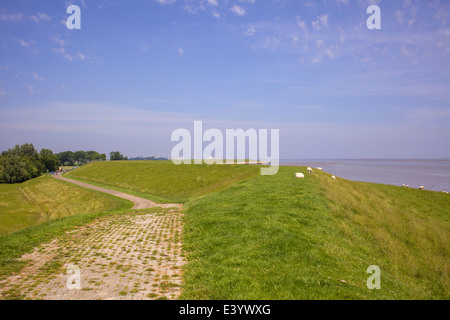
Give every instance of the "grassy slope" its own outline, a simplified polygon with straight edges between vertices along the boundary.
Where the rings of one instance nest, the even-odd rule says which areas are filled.
[[[258,176],[259,168],[251,166],[175,166],[167,162],[109,162],[82,167],[70,174],[97,181],[142,194],[151,199],[156,199],[154,194],[169,201],[187,201],[184,241],[190,262],[186,268],[183,298],[198,299],[317,299],[378,298],[383,299],[434,298],[449,299],[448,249],[450,200],[448,195],[395,187],[330,179],[326,173],[317,173],[302,180],[294,178],[294,171],[305,172],[304,168],[282,167],[277,176]],[[40,243],[49,241],[64,231],[92,220],[100,214],[85,214],[55,220],[5,236],[0,237],[0,275],[17,269],[20,263],[14,260]],[[382,274],[382,290],[368,290],[366,285],[368,265],[380,265]]]
[[[256,166],[236,165],[218,165],[214,166],[200,165],[184,165],[176,166],[170,161],[113,161],[111,162],[98,162],[87,165],[65,174],[70,178],[111,188],[133,194],[159,202],[175,202],[182,203],[192,198],[216,191],[224,189],[237,182],[251,177],[260,173],[260,168]]]
[[[407,299],[449,298],[449,225],[450,197],[444,194],[388,186],[331,179],[327,173],[317,173],[302,180],[294,178],[294,173],[305,169],[283,167],[277,176],[266,177],[260,176],[233,186],[227,190],[205,196],[190,203],[186,215],[185,246],[191,263],[187,264],[183,298],[194,299]],[[370,265],[377,265],[381,268],[382,290],[367,290],[366,282],[370,275],[365,272]]]
[[[65,182],[57,180],[49,176],[44,176],[39,178],[31,180],[21,184],[0,184],[0,235],[16,231],[29,226],[34,226],[49,220],[73,215],[86,213],[120,209],[133,206],[130,202],[101,193],[89,191]]]

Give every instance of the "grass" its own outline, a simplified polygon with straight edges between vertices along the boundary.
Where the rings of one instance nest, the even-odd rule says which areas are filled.
[[[260,173],[260,167],[249,165],[217,165],[213,166],[203,165],[175,165],[170,161],[111,161],[107,162],[98,162],[86,165],[66,174],[67,177],[136,195],[161,203],[168,202],[184,203],[189,200],[210,193],[225,189],[235,183],[255,176]]]
[[[202,197],[189,203],[185,219],[184,243],[189,262],[185,268],[185,284],[182,298],[187,299],[411,299],[449,299],[449,226],[450,197],[445,194],[374,184],[353,182],[340,179],[332,180],[328,174],[320,172],[313,175],[306,174],[305,168],[281,167],[277,176],[260,176],[237,184],[224,191]],[[378,265],[381,269],[381,290],[369,290],[365,284],[369,276],[366,271],[370,265]],[[299,171],[305,173],[306,179],[296,179],[293,174]]]
[[[34,226],[53,219],[70,216],[77,214],[115,210],[132,207],[132,203],[106,194],[85,189],[63,181],[57,180],[48,175],[19,184],[0,184],[0,235],[10,233],[30,226]]]
[[[308,175],[305,168],[282,167],[276,176],[259,176],[259,166],[238,165],[234,166],[176,166],[169,162],[151,161],[131,162],[105,162],[88,165],[71,172],[68,177],[139,195],[155,200],[185,203],[183,242],[188,263],[184,268],[183,299],[439,299],[449,299],[449,277],[450,195],[383,185],[331,179],[329,174],[320,172]],[[120,214],[128,211],[119,210],[112,212],[81,214],[53,220],[0,237],[0,277],[20,270],[24,263],[19,258],[39,245],[106,214]],[[365,284],[369,276],[366,271],[372,264],[381,268],[381,290],[369,290]],[[33,189],[33,184],[42,184],[47,191],[47,183],[54,182],[43,177],[23,184],[30,189],[43,192],[41,187]],[[20,190],[13,190],[11,198],[10,207],[23,206]],[[56,202],[48,206],[58,208],[58,198],[68,193],[60,192],[54,196]],[[57,185],[53,192],[70,186],[59,180]],[[294,172],[305,172],[306,179],[295,179]],[[80,194],[73,207],[84,201]],[[95,193],[69,185],[87,193],[92,197]],[[145,259],[155,258],[149,252]],[[65,201],[71,201],[72,196],[68,196]],[[31,201],[30,208],[37,205]]]

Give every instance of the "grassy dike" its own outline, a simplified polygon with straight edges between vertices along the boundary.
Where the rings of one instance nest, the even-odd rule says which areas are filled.
[[[189,203],[186,211],[185,244],[189,260],[185,272],[185,286],[182,298],[189,299],[449,299],[449,272],[450,198],[447,194],[407,189],[398,187],[331,179],[329,174],[319,172],[307,176],[305,168],[282,167],[276,176],[259,176],[233,186],[226,190],[204,196]],[[369,290],[365,284],[369,276],[366,271],[371,264],[381,267],[381,290]],[[305,173],[307,179],[296,179],[293,174],[299,171]]]
[[[376,184],[354,182],[341,179],[333,180],[325,172],[316,172],[312,175],[306,174],[306,168],[282,167],[276,176],[259,176],[259,166],[175,166],[169,162],[149,161],[133,162],[105,162],[88,165],[71,172],[68,177],[155,199],[185,203],[183,243],[188,261],[184,271],[183,299],[449,299],[449,279],[450,195]],[[4,236],[0,236],[0,277],[18,270],[24,264],[16,259],[41,243],[48,242],[69,230],[88,223],[101,216],[128,212],[124,206],[101,213],[87,213],[54,220]],[[369,290],[366,285],[367,269],[371,264],[381,267],[381,290]],[[306,179],[294,178],[294,172],[305,172]],[[82,198],[69,199],[75,207],[82,202]],[[85,189],[69,186],[90,193]]]
[[[175,165],[170,161],[113,161],[109,162],[101,162],[89,164],[64,175],[69,178],[132,194],[161,203],[183,203],[203,195],[225,189],[239,181],[255,176],[260,173],[260,168],[256,166],[234,165],[217,165],[213,166],[203,165]]]

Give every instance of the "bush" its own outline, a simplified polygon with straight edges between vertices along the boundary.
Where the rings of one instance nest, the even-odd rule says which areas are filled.
[[[18,183],[23,182],[31,178],[31,175],[28,170],[32,171],[34,173],[36,168],[33,169],[29,162],[17,155],[11,154],[5,154],[7,155],[2,155],[1,159],[2,173],[2,178],[8,183]]]
[[[8,183],[20,183],[33,178],[37,177],[41,174],[46,171],[46,167],[41,161],[40,155],[35,149],[33,145],[27,143],[21,146],[17,145],[12,149],[2,152],[0,159],[0,164],[1,168],[0,171],[2,175],[1,178]]]

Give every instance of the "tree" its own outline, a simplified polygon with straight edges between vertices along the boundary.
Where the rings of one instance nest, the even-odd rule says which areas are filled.
[[[53,154],[52,150],[46,149],[42,149],[40,152],[40,158],[43,165],[45,166],[46,170],[50,171],[51,172],[56,171],[60,164],[60,160],[57,156]]]
[[[0,163],[2,167],[2,178],[8,183],[18,183],[23,182],[31,178],[31,174],[27,171],[30,170],[30,164],[18,155],[10,153],[12,154],[3,154],[0,158]]]
[[[40,158],[39,154],[34,148],[33,144],[26,143],[21,146],[17,145],[13,148],[2,152],[0,164],[2,168],[2,176],[5,181],[9,183],[19,183],[37,177],[41,174],[46,171],[46,169]]]
[[[66,151],[58,154],[57,155],[61,164],[64,165],[68,166],[72,166],[74,163],[74,153],[71,151]]]
[[[128,158],[123,156],[119,151],[114,151],[110,153],[110,160],[113,161],[118,161],[127,160]]]
[[[74,152],[74,164],[81,165],[85,164],[87,161],[86,153],[83,151],[78,151]]]
[[[86,160],[89,162],[96,161],[94,160],[99,160],[100,154],[98,152],[94,151],[88,151],[84,154],[86,154]]]

